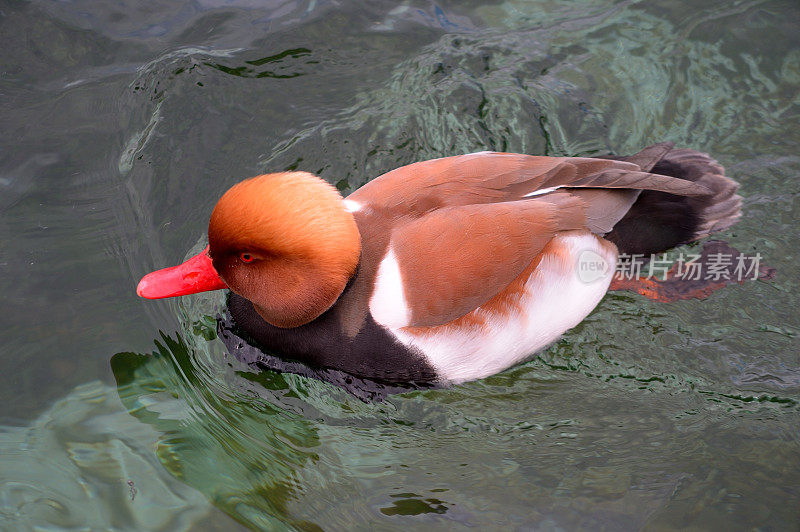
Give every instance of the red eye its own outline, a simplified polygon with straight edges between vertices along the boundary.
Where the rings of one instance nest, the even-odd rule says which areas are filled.
[[[248,263],[252,262],[254,259],[253,255],[250,254],[245,252],[246,253],[241,253],[240,258],[243,262]]]

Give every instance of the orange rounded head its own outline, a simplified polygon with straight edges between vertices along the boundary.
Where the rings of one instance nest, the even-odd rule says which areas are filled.
[[[314,175],[303,172],[285,172],[252,177],[235,185],[224,194],[213,210],[208,229],[209,249],[180,266],[155,272],[142,279],[137,292],[144,297],[165,297],[227,287],[252,302],[256,311],[270,324],[286,328],[300,326],[318,317],[335,303],[356,270],[360,258],[361,240],[353,215],[346,209],[342,197],[334,187]],[[147,279],[158,274],[176,276],[172,271],[197,260],[204,261],[204,276],[212,267],[219,276],[212,281],[199,283],[197,287],[170,292],[158,285],[160,278]],[[198,272],[194,271],[179,271],[183,283]]]

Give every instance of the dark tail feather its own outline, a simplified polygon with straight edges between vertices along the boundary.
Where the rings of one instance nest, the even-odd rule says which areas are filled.
[[[724,175],[724,169],[719,163],[706,154],[689,149],[673,149],[671,144],[665,143],[648,147],[638,154],[627,157],[609,157],[609,158],[637,163],[644,171],[683,179],[702,184],[713,192],[705,196],[680,196],[658,191],[644,190],[628,212],[605,237],[616,244],[620,253],[648,255],[699,239],[731,227],[740,217],[741,197],[735,193],[739,184]]]

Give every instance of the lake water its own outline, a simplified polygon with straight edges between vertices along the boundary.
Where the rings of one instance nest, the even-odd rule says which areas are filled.
[[[788,1],[640,1],[371,2],[215,0],[122,2],[33,0],[0,4],[0,482],[1,529],[231,530],[240,527],[307,530],[504,529],[571,530],[798,529],[800,521],[800,285],[797,219],[800,215],[800,4]],[[329,384],[293,375],[255,373],[231,358],[215,335],[215,316],[225,308],[222,293],[156,302],[137,299],[134,286],[145,272],[178,262],[203,246],[209,213],[221,193],[244,176],[293,168],[315,172],[347,193],[383,172],[414,161],[487,149],[553,155],[628,153],[664,139],[713,154],[741,184],[743,220],[720,238],[778,269],[774,279],[729,286],[704,301],[653,302],[632,293],[612,292],[583,323],[530,361],[493,377],[443,390],[415,391],[368,404]]]

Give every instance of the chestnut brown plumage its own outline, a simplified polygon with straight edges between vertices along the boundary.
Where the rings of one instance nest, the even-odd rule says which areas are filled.
[[[210,262],[204,253],[167,274],[152,273],[139,284],[141,296],[179,295],[227,285],[233,292],[228,303],[231,317],[246,338],[270,351],[318,367],[335,369],[386,382],[458,382],[500,371],[548,344],[587,315],[607,291],[618,253],[654,253],[730,227],[739,218],[741,199],[736,193],[737,185],[709,155],[664,144],[652,145],[634,156],[601,158],[551,157],[485,152],[414,163],[384,174],[343,199],[335,188],[311,174],[297,171],[263,175],[238,183],[222,196],[212,213],[208,229]],[[595,278],[576,280],[576,262],[584,252],[607,265]],[[183,275],[180,290],[159,283],[159,274],[167,285]],[[201,274],[202,282],[192,283],[192,276]]]

